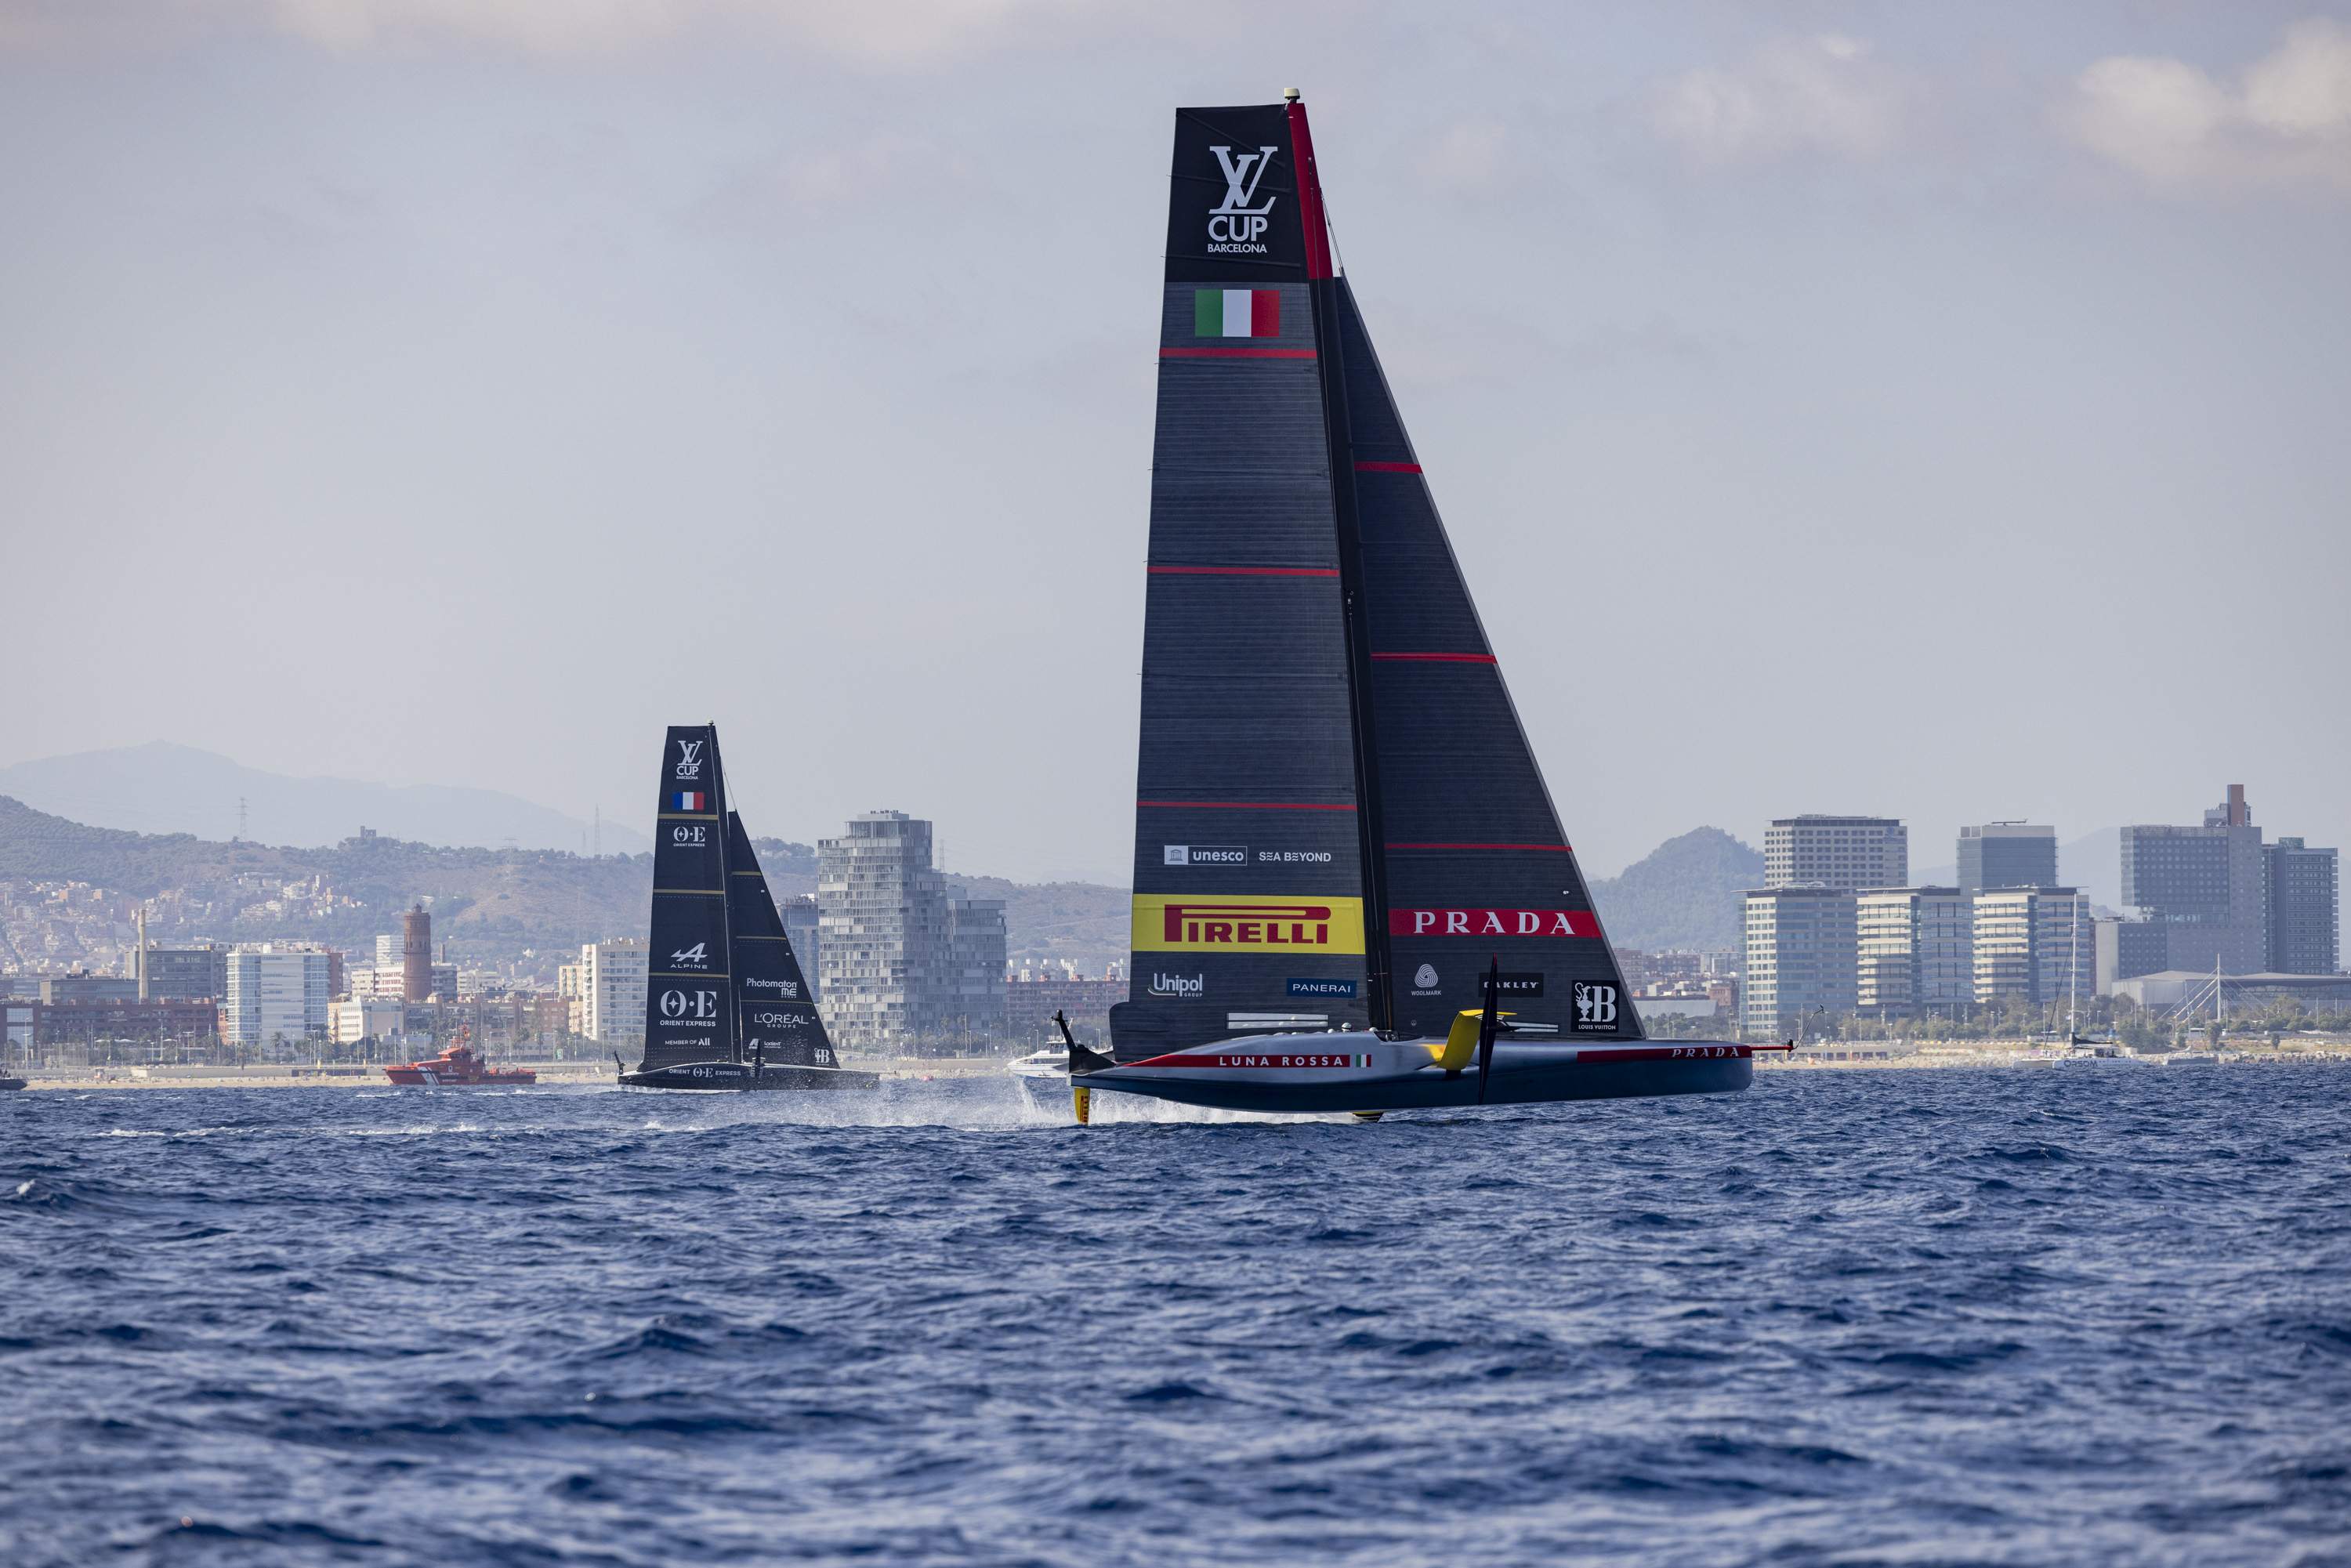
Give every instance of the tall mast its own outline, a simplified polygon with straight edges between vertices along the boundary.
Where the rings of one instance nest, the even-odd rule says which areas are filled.
[[[1384,827],[1371,698],[1370,641],[1365,598],[1355,467],[1334,274],[1311,134],[1297,89],[1284,92],[1306,248],[1306,264],[1319,351],[1317,368],[1323,408],[1344,622],[1364,902],[1364,950],[1369,1021],[1374,1030],[1392,1030],[1395,1019],[1388,926]]]

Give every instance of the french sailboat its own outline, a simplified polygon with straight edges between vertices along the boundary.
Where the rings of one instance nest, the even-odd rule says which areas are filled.
[[[1098,1090],[1249,1112],[1353,1112],[1738,1091],[1752,1081],[1752,1047],[1729,1041],[1649,1042],[1510,697],[1346,277],[1334,265],[1306,111],[1294,89],[1278,105],[1177,110],[1161,312],[1137,789],[1130,999],[1112,1009],[1112,1051],[1069,1048],[1079,1119]]]
[[[715,726],[670,727],[665,742],[656,827],[643,1056],[636,1071],[622,1071],[619,1082],[630,1087],[695,1091],[797,1091],[875,1088],[879,1075],[841,1066],[739,815],[729,810]]]

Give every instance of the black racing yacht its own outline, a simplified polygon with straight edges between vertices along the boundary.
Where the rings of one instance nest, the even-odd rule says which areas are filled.
[[[636,1071],[622,1071],[620,1082],[632,1088],[693,1091],[813,1091],[876,1088],[878,1074],[841,1066],[739,816],[728,809],[715,725],[668,729],[656,825],[644,1054]]]
[[[1740,1091],[1751,1082],[1753,1048],[1735,1041],[1649,1041],[1515,710],[1352,289],[1334,261],[1305,109],[1293,91],[1280,104],[1176,111],[1159,337],[1134,846],[1130,999],[1111,1010],[1112,1051],[1069,1051],[1080,1117],[1097,1090],[1245,1111],[1357,1112]],[[1610,758],[1607,685],[1569,599],[1532,645],[1546,652],[1544,678],[1575,691],[1589,715],[1584,767]],[[1479,287],[1474,257],[1461,257],[1465,298]]]

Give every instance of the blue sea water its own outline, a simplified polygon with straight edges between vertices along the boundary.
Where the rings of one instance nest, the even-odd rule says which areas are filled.
[[[1054,1125],[1008,1083],[895,1082],[879,1095],[674,1097],[615,1092],[153,1091],[0,1095],[0,1563],[56,1564],[1381,1563],[2351,1563],[2351,1071],[2317,1066],[2077,1070],[1769,1072],[1745,1095],[1325,1122]]]

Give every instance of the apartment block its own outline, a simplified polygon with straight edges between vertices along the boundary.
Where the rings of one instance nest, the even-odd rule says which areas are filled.
[[[2054,827],[2004,821],[1960,828],[1957,847],[1957,881],[1960,891],[1971,894],[1988,888],[2057,885],[2060,879]]]
[[[1870,889],[1856,894],[1856,1004],[1860,1012],[1895,1018],[1962,1015],[1973,999],[1972,909],[1970,898],[1958,887]]]
[[[576,983],[579,988],[580,1033],[600,1041],[642,1040],[644,1036],[650,950],[643,938],[624,938],[582,945]]]
[[[1908,883],[1907,829],[1897,819],[1808,814],[1771,821],[1765,837],[1765,882],[1767,889],[1816,883],[1850,893],[1865,888],[1903,887]]]
[[[1855,895],[1849,890],[1814,884],[1751,890],[1743,894],[1743,941],[1746,967],[1740,1013],[1741,1030],[1751,1038],[1784,1039],[1808,1030],[1815,1033],[1829,1020],[1854,1010],[1857,1005]]]
[[[225,955],[224,993],[218,1008],[220,1037],[234,1045],[260,1046],[324,1036],[328,1030],[330,974],[328,953],[317,948],[266,944],[235,947]]]
[[[2339,972],[2339,900],[2337,852],[2331,848],[2309,848],[2301,837],[2282,837],[2266,850],[2265,893],[2268,971],[2287,974],[2330,975]]]
[[[1993,1006],[2014,997],[2036,1007],[2087,1002],[2095,993],[2096,934],[2092,925],[2089,900],[2071,887],[2031,887],[1989,890],[1974,896],[1971,938],[1975,1002]]]

